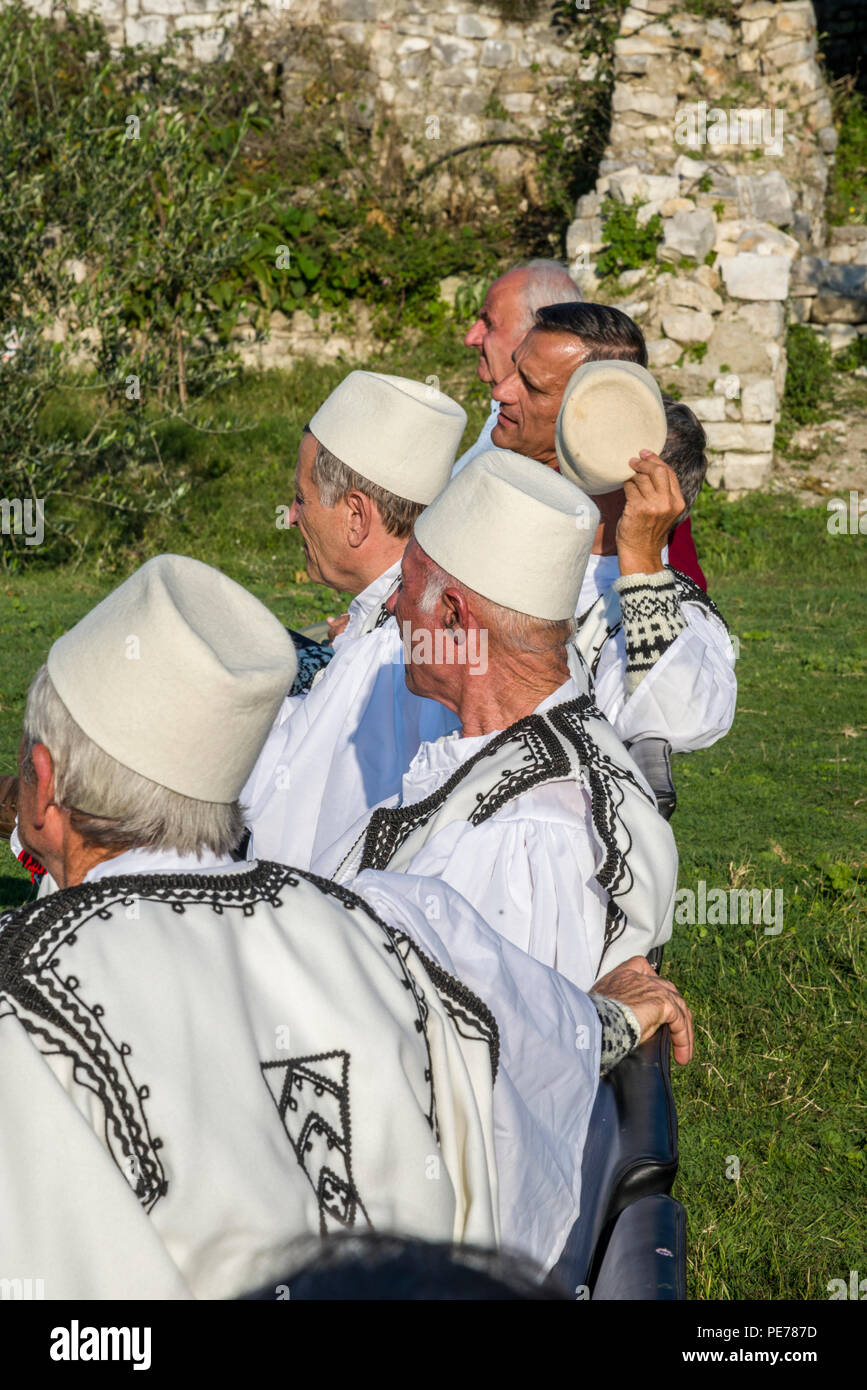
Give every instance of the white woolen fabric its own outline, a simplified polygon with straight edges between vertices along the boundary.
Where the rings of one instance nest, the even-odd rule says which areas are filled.
[[[118,762],[152,781],[190,798],[228,804],[237,798],[298,667],[294,646],[282,624],[252,594],[210,566],[184,556],[162,555],[147,562],[52,645],[47,660],[48,672],[60,699],[75,722],[94,743]]]
[[[300,1130],[306,1113],[321,1113],[351,1141],[351,1178],[374,1229],[495,1245],[497,1226],[490,1056],[485,1041],[461,1038],[417,956],[410,972],[425,992],[428,1048],[417,1028],[419,1009],[383,930],[359,907],[351,911],[307,881],[279,883],[273,899],[242,885],[276,869],[251,864],[222,877],[211,876],[203,901],[185,898],[182,914],[170,904],[185,892],[170,875],[160,875],[166,902],[153,880],[105,877],[91,886],[92,908],[84,885],[0,919],[3,929],[17,933],[67,903],[70,918],[52,938],[50,973],[64,982],[74,974],[77,1006],[91,1012],[86,1036],[99,1044],[70,1044],[86,1058],[76,1069],[54,1042],[70,1035],[31,1012],[35,996],[17,988],[14,974],[0,976],[0,1247],[7,1276],[45,1274],[51,1298],[231,1297],[285,1275],[289,1241],[320,1232],[320,1211],[313,1185],[300,1166],[276,1104],[290,1058],[338,1077],[343,1063],[326,1054],[348,1054],[346,1122],[328,1091],[319,1102],[309,1081],[290,1120]],[[147,1212],[135,1194],[137,1174],[85,1068],[100,1048],[116,1072],[123,1094],[169,1185]],[[313,1131],[310,1165],[338,1167]],[[439,1146],[430,1128],[430,1066],[441,1138]],[[51,998],[69,1020],[64,984]],[[21,1021],[38,1023],[42,1031],[25,1034]],[[430,1156],[440,1163],[432,1180]],[[361,1213],[354,1229],[367,1229]]]
[[[582,1155],[599,1075],[600,1029],[598,1014],[589,999],[555,971],[545,967],[501,937],[460,895],[439,879],[366,870],[352,885],[386,921],[406,931],[433,958],[486,1000],[497,1018],[500,1031],[500,1064],[494,1092],[494,1134],[498,1173],[500,1232],[503,1246],[530,1255],[547,1270],[556,1261],[580,1209]]]
[[[579,598],[581,579],[600,518],[592,500],[550,468],[509,450],[494,449],[475,456],[416,521],[414,531],[418,544],[437,565],[486,599],[512,610],[544,620],[571,619]]]
[[[303,700],[286,702],[282,723],[273,728],[242,795],[256,855],[305,868],[372,807],[399,791],[402,777],[420,745],[456,728],[456,716],[437,702],[418,698],[407,689],[404,672],[404,653],[398,628],[393,621],[342,646]]]
[[[613,360],[588,362],[576,369],[565,388],[555,428],[555,445],[561,473],[591,496],[599,496],[618,490],[634,474],[628,459],[639,456],[641,448],[657,452],[664,447],[667,435],[667,423],[660,389],[651,374],[637,363]]]
[[[441,879],[459,892],[500,935],[545,965],[555,968],[580,989],[589,989],[599,975],[637,953],[645,956],[651,947],[670,939],[678,857],[670,831],[660,819],[653,865],[639,864],[635,850],[632,869],[645,884],[657,907],[650,913],[656,929],[641,931],[630,923],[602,957],[608,898],[594,877],[605,855],[592,824],[589,793],[573,779],[537,787],[521,794],[479,825],[460,819],[431,835],[406,869],[409,874]],[[453,734],[421,747],[404,778],[400,795],[390,798],[387,805],[415,804],[444,784],[455,770],[495,736],[493,732],[482,737],[463,739]],[[314,872],[326,876],[354,874],[353,861],[344,862],[370,819],[365,816],[312,862]],[[580,690],[571,679],[539,705],[538,712],[579,696]]]
[[[310,431],[332,454],[367,480],[404,499],[428,505],[446,485],[468,418],[459,404],[433,386],[397,376],[365,371],[353,371],[342,381],[311,418]]]
[[[456,462],[452,470],[452,478],[464,469],[468,463],[479,454],[495,447],[492,443],[491,438],[492,432],[497,422],[499,411],[499,402],[492,400],[489,414],[476,440],[460,457]]]

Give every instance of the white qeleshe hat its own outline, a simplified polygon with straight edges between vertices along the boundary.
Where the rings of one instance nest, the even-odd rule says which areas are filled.
[[[644,448],[658,453],[664,446],[668,429],[660,390],[648,370],[632,362],[607,360],[587,363],[574,372],[565,390],[556,424],[555,437],[556,450],[561,472],[593,497],[618,490],[634,473],[628,462]]]
[[[557,620],[574,617],[587,562],[599,521],[599,510],[580,489],[546,466],[515,452],[493,449],[475,456],[415,522],[415,539],[434,563],[482,596],[502,606],[540,619]]]
[[[94,743],[124,766],[169,789],[197,800],[228,804],[237,798],[253,767],[282,700],[293,683],[297,665],[293,641],[275,616],[247,590],[211,567],[193,559],[169,554],[148,561],[53,645],[46,660],[51,681],[71,717]]]
[[[448,482],[467,419],[466,413],[459,404],[433,386],[397,376],[354,370],[330,395],[310,420],[310,431],[325,448],[361,476],[396,496],[427,506]]]

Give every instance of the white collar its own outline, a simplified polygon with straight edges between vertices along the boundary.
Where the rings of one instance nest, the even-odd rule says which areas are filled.
[[[205,851],[200,858],[195,855],[180,855],[172,851],[160,851],[139,848],[126,851],[110,859],[102,861],[91,868],[84,877],[83,882],[91,882],[105,877],[125,875],[193,873],[206,874],[237,871],[251,867],[246,863],[241,865],[228,855],[221,856]]]
[[[500,732],[496,730],[485,734],[462,738],[457,730],[434,741],[422,743],[403,779],[401,804],[419,800],[429,793]],[[571,677],[542,701],[533,713],[544,713],[550,708],[578,697],[581,692]]]
[[[369,614],[381,605],[394,586],[400,575],[401,561],[398,560],[354,598],[350,601],[349,610],[350,618],[344,633],[334,640],[335,650],[345,638],[355,636]]]

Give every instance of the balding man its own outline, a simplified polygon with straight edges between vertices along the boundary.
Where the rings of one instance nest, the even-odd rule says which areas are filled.
[[[492,388],[511,371],[513,352],[533,324],[536,311],[547,305],[581,301],[583,296],[563,264],[554,260],[536,259],[508,271],[493,282],[488,290],[478,317],[465,336],[464,345],[479,351],[478,378]],[[491,447],[491,433],[496,423],[499,404],[494,398],[489,415],[477,440],[455,464],[454,473],[459,472],[475,456]]]
[[[313,870],[349,882],[366,868],[439,878],[459,891],[504,938],[587,990],[599,974],[669,938],[677,867],[674,840],[636,766],[595,706],[586,667],[577,657],[569,669],[567,647],[583,569],[595,529],[596,508],[573,484],[525,458],[496,449],[475,457],[419,519],[403,559],[400,588],[389,603],[404,635],[406,682],[416,694],[439,700],[458,715],[460,732],[421,745],[393,802],[377,809],[315,863]],[[485,651],[482,664],[467,654]]]

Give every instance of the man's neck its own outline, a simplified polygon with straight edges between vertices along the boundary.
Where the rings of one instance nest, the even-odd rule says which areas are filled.
[[[395,544],[380,546],[370,557],[366,556],[345,584],[339,586],[356,598],[359,595],[401,560],[406,544],[405,540],[390,538]]]
[[[622,488],[610,493],[592,498],[600,513],[601,520],[597,529],[591,554],[608,556],[617,554],[617,526],[625,504],[625,496]]]
[[[516,660],[503,659],[496,661],[496,670],[490,670],[483,676],[466,676],[453,708],[461,721],[461,737],[481,736],[501,731],[534,712],[539,705],[563,685],[570,678],[564,654],[561,659],[546,659],[536,664],[525,655]]]

